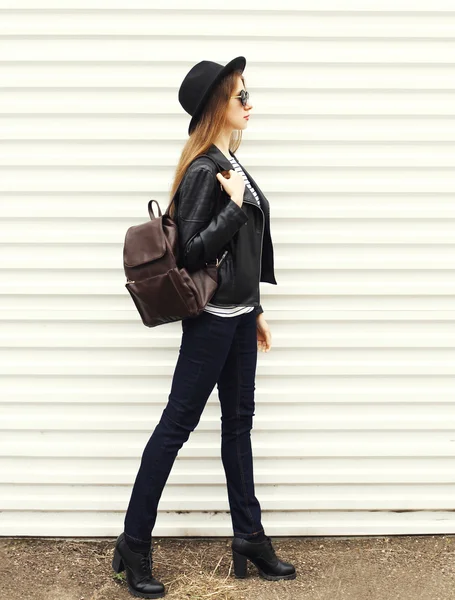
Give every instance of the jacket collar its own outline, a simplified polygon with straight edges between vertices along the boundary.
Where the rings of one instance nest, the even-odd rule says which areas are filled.
[[[223,170],[229,170],[233,168],[232,163],[228,159],[214,143],[209,148],[205,153],[212,157],[219,165],[223,167]]]
[[[233,165],[215,144],[211,144],[208,150],[205,151],[205,153],[212,157],[216,162],[226,170],[229,170],[233,168]],[[262,191],[252,177],[242,165],[243,171],[253,187],[254,187],[260,199],[261,206],[266,209],[268,214],[269,208],[269,203]],[[234,154],[230,151],[229,151],[232,157],[237,160]]]

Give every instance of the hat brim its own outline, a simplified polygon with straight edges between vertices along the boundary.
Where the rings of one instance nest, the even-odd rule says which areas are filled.
[[[212,91],[222,78],[232,72],[232,71],[239,70],[243,73],[246,65],[246,58],[242,56],[238,56],[225,65],[212,82],[201,99],[193,115],[188,128],[188,135],[190,135],[192,130],[197,123],[208,99]]]

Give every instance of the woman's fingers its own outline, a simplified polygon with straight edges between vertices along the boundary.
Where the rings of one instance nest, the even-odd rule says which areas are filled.
[[[258,350],[260,350],[264,352],[268,352],[271,348],[271,338],[270,334],[268,334],[265,340],[258,340]]]

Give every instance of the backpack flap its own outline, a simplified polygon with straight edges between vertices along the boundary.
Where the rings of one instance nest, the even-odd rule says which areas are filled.
[[[165,236],[161,224],[161,219],[157,219],[140,225],[130,227],[127,231],[124,248],[124,265],[130,267],[136,267],[156,260],[160,258],[165,254],[166,248]]]
[[[167,245],[165,233],[162,226],[162,218],[157,218],[142,224],[130,227],[127,231],[125,238],[123,253],[124,271],[128,280],[139,280],[156,275],[173,267],[173,254],[167,250]]]

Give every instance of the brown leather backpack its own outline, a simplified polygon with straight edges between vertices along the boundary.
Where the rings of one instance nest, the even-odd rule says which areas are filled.
[[[206,263],[204,268],[191,273],[177,265],[178,249],[178,226],[166,211],[163,216],[158,201],[153,199],[148,202],[150,221],[130,227],[126,232],[123,253],[124,270],[127,280],[125,285],[134,302],[144,324],[148,327],[154,327],[165,323],[177,321],[187,317],[194,317],[200,314],[218,287],[218,268],[225,256],[226,252],[215,263]],[[159,216],[155,216],[152,206],[153,201],[157,204]],[[214,162],[208,155],[200,155],[205,156]]]

